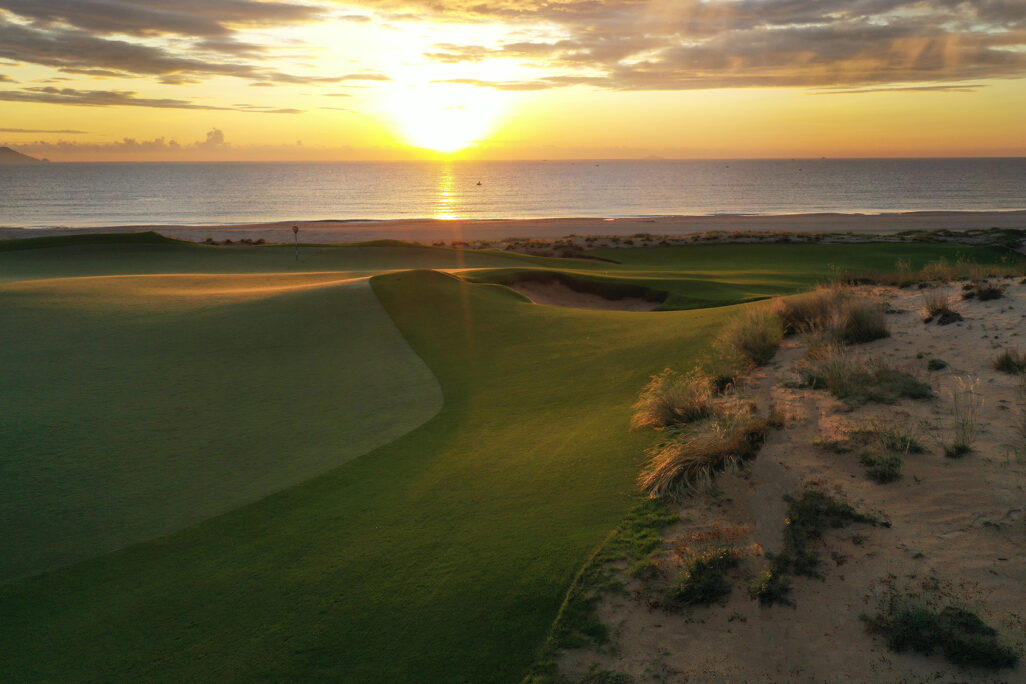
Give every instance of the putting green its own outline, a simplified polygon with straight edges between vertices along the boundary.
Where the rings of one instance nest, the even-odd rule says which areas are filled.
[[[406,343],[365,280],[346,282],[334,273],[330,277],[150,276],[51,280],[0,286],[0,355],[6,376],[0,387],[0,434],[4,435],[0,479],[0,581],[47,570],[177,530],[308,479],[390,441],[427,420],[442,407],[441,391],[433,375]]]

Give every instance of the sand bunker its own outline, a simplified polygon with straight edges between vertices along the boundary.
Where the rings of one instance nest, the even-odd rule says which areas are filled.
[[[586,309],[634,311],[653,311],[662,304],[657,301],[648,301],[642,298],[628,297],[617,299],[608,299],[598,295],[574,290],[559,282],[523,281],[509,287],[528,297],[536,304]]]

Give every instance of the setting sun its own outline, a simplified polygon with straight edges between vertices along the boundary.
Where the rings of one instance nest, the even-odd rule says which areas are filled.
[[[508,105],[508,98],[498,91],[458,84],[432,83],[427,85],[396,87],[388,103],[388,115],[395,124],[403,141],[413,146],[449,155],[477,144],[494,131],[501,116]]]

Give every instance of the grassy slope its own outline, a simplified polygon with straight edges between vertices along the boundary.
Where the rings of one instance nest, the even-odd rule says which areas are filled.
[[[377,278],[375,288],[401,328],[441,380],[447,403],[441,414],[405,438],[319,478],[177,534],[3,587],[0,606],[9,627],[0,634],[0,680],[45,679],[66,671],[71,679],[134,678],[171,681],[192,678],[293,680],[340,675],[349,681],[511,681],[520,676],[540,643],[577,566],[626,509],[644,436],[627,433],[628,408],[640,383],[662,364],[693,357],[724,313],[647,314],[573,311],[532,306],[504,288],[470,285],[437,273],[416,272]]]
[[[953,261],[962,256],[981,263],[992,263],[1012,254],[1006,250],[948,244],[881,243],[842,245],[765,244],[699,245],[679,247],[592,250],[590,254],[621,263],[572,259],[522,258],[540,267],[553,268],[574,273],[585,280],[627,281],[670,293],[663,309],[684,309],[717,306],[794,292],[828,279],[840,270],[856,269],[860,271],[893,270],[897,261],[903,259],[916,268],[940,259]],[[474,273],[474,278],[483,282],[508,283],[525,269],[521,266]]]
[[[386,443],[424,422],[441,408],[443,398],[433,375],[411,350],[365,281],[255,299],[220,298],[213,307],[206,295],[172,298],[139,295],[138,279],[111,278],[94,280],[108,286],[104,297],[82,298],[77,280],[47,281],[47,288],[0,290],[0,354],[6,374],[0,388],[0,431],[3,447],[0,481],[0,580],[45,570],[178,529],[305,480]],[[225,288],[240,278],[220,275],[209,279]]]
[[[0,282],[60,277],[161,273],[281,273],[331,271],[347,271],[369,273],[393,269],[418,268],[459,268],[512,266],[520,263],[497,253],[480,253],[388,242],[366,243],[350,245],[301,245],[299,261],[295,259],[293,247],[284,245],[244,246],[211,246],[171,240],[155,235],[147,239],[125,236],[90,235],[77,237],[41,238],[32,240],[0,241]],[[23,242],[32,242],[39,246],[29,249],[24,248]]]
[[[37,679],[210,679],[486,682],[517,680],[541,643],[575,569],[627,509],[645,436],[627,432],[629,406],[647,376],[665,365],[693,361],[730,309],[649,314],[585,311],[532,306],[505,288],[464,284],[446,275],[419,272],[377,277],[374,288],[404,334],[441,381],[447,404],[440,414],[412,434],[311,481],[173,535],[0,588],[0,611],[7,625],[0,633],[0,680]],[[783,278],[796,287],[811,273],[829,272],[815,247],[760,257],[757,251],[741,250],[738,264],[720,263],[715,266],[755,282],[778,257],[792,255]],[[669,270],[657,250],[640,250],[639,270]],[[709,272],[709,262],[680,253],[685,267]]]

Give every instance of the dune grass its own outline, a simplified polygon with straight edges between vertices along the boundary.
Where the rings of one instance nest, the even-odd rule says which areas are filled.
[[[642,392],[634,407],[632,427],[658,429],[684,425],[707,417],[712,414],[715,391],[713,379],[698,368],[685,375],[666,369],[660,374],[653,376]]]
[[[855,295],[849,288],[834,285],[821,287],[809,292],[775,300],[773,310],[783,321],[785,334],[795,334],[818,335],[824,339],[846,344],[861,344],[888,337],[890,333],[882,306],[866,298]]]
[[[770,429],[780,424],[780,417],[774,414],[761,416],[739,410],[718,417],[716,421],[695,432],[679,434],[649,450],[649,459],[638,479],[639,486],[653,498],[665,497],[680,498],[695,490],[708,487],[716,473],[736,466],[757,453]]]

